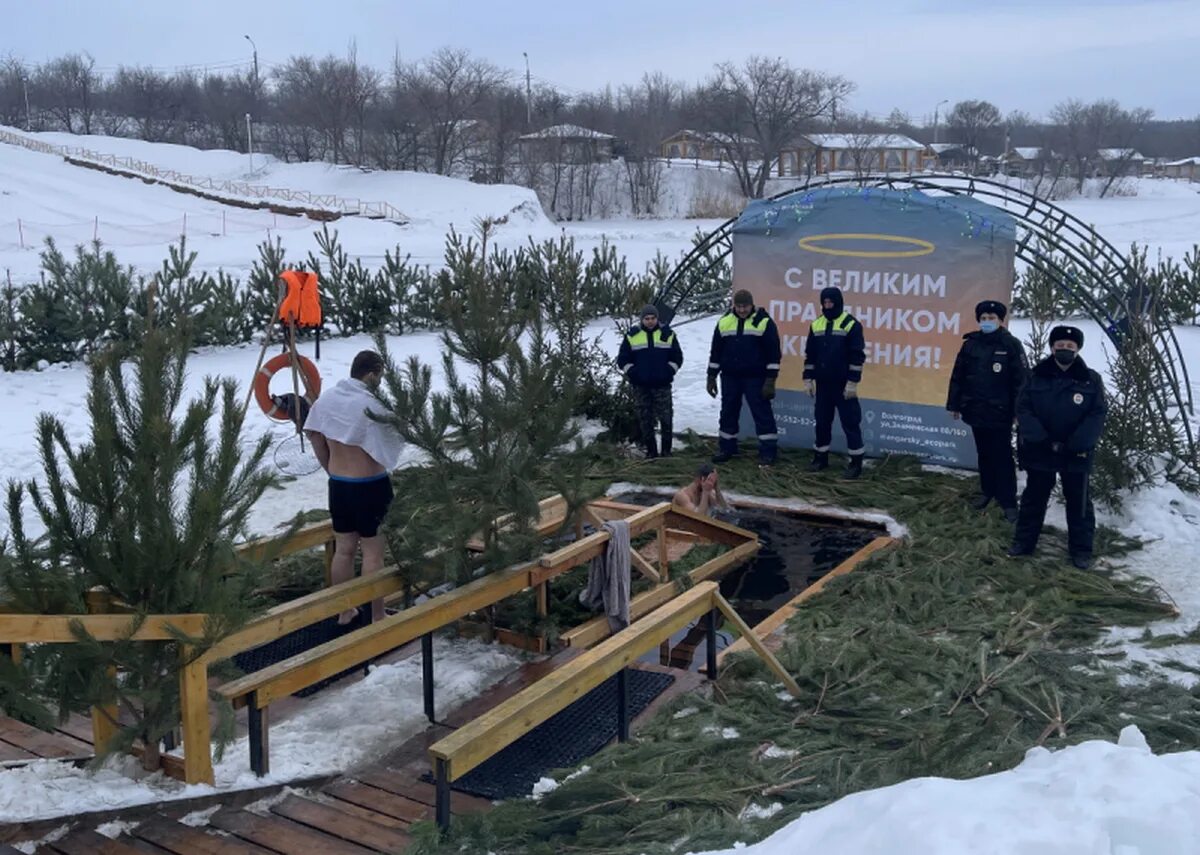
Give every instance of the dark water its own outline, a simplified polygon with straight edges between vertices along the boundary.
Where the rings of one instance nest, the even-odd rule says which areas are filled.
[[[721,592],[750,626],[756,625],[874,539],[886,533],[882,527],[858,522],[846,523],[781,510],[737,507],[730,514],[721,515],[721,519],[756,533],[762,545],[756,557],[718,580]],[[704,667],[704,625],[693,625],[672,638],[670,664],[676,667]],[[619,501],[648,505],[663,501],[664,496],[646,491],[618,496]],[[718,648],[722,649],[732,642],[732,636],[719,631]],[[650,660],[659,661],[659,654],[651,654]]]

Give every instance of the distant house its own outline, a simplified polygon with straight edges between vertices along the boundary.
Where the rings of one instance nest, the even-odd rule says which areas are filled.
[[[1102,148],[1097,150],[1098,165],[1096,171],[1097,176],[1110,177],[1114,175],[1121,176],[1138,176],[1142,175],[1145,157],[1135,149],[1129,148]]]
[[[540,163],[552,162],[576,164],[607,161],[613,158],[616,136],[571,124],[560,124],[519,137],[518,142],[521,157],[525,162]]]
[[[728,152],[729,148],[752,153],[759,151],[757,141],[749,137],[738,136],[721,132],[684,129],[663,140],[660,144],[660,156],[669,159],[687,159],[723,163],[729,159]]]
[[[1041,147],[1012,147],[1002,155],[1003,171],[1008,175],[1014,177],[1026,177],[1041,174],[1045,171],[1047,165],[1054,157],[1054,153],[1048,149]]]
[[[972,165],[973,157],[973,149],[957,143],[929,143],[921,154],[921,169],[944,169],[948,170],[961,169]]]
[[[1200,181],[1200,156],[1196,156],[1168,162],[1162,165],[1162,176],[1170,178],[1180,178],[1192,181]]]
[[[866,172],[916,172],[922,167],[922,154],[926,149],[925,145],[907,136],[896,134],[804,134],[782,152],[777,164],[777,175],[809,175],[843,171]]]

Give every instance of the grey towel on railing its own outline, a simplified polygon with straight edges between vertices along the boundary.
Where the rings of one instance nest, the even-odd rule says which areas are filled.
[[[583,605],[594,610],[602,606],[611,630],[615,632],[628,626],[630,621],[629,609],[631,581],[630,533],[628,524],[624,519],[604,522],[603,527],[610,535],[606,550],[591,560],[586,588],[581,593],[579,599]]]

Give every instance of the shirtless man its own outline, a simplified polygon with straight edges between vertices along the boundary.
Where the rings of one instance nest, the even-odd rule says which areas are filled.
[[[397,464],[402,442],[392,427],[369,418],[366,413],[375,399],[372,392],[379,385],[384,369],[383,359],[374,351],[362,351],[353,360],[350,378],[341,380],[314,403],[304,426],[318,460],[329,476],[328,499],[335,539],[335,549],[330,572],[332,585],[347,581],[353,577],[356,551],[362,546],[362,575],[379,572],[384,566],[385,539],[378,531],[394,496],[389,473]],[[383,599],[372,601],[372,621],[384,618]],[[338,623],[344,625],[354,619],[357,610],[351,609],[339,614]],[[377,407],[372,410],[381,414],[383,410]]]
[[[678,491],[671,500],[682,508],[710,516],[716,510],[727,510],[731,507],[720,490],[717,471],[711,464],[705,463],[699,466],[692,482]]]

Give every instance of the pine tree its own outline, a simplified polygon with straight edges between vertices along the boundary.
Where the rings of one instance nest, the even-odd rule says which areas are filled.
[[[410,580],[422,575],[427,582],[468,582],[478,568],[468,556],[467,543],[477,536],[483,539],[482,563],[485,570],[497,570],[536,552],[535,524],[540,514],[538,502],[547,492],[562,492],[575,507],[582,502],[575,443],[579,432],[571,415],[574,384],[561,382],[568,367],[552,346],[540,313],[516,298],[520,289],[514,279],[519,266],[487,254],[494,223],[486,220],[479,225],[480,242],[451,234],[447,244],[447,268],[439,276],[445,327],[442,336],[445,392],[433,392],[432,369],[414,357],[401,367],[389,360],[382,336],[376,341],[388,364],[381,397],[391,413],[389,420],[409,443],[425,452],[430,463],[421,473],[410,473],[400,484],[390,533],[392,552],[409,570]],[[423,516],[411,516],[403,497],[408,488],[419,492],[428,510]],[[492,520],[510,514],[507,524],[497,529]]]
[[[113,350],[100,355],[92,365],[88,401],[90,437],[79,445],[70,440],[67,425],[47,413],[38,420],[37,439],[44,469],[41,481],[10,485],[7,506],[11,535],[0,569],[0,596],[18,611],[29,613],[84,613],[87,592],[97,586],[134,610],[131,628],[141,615],[189,613],[209,614],[202,637],[181,637],[171,642],[98,642],[80,630],[77,643],[32,646],[19,674],[0,672],[0,683],[27,682],[39,696],[56,704],[59,717],[91,707],[117,706],[121,725],[114,739],[96,753],[127,750],[140,739],[146,769],[158,768],[158,741],[177,725],[180,715],[178,681],[183,644],[196,656],[248,619],[257,570],[235,555],[234,539],[243,534],[251,507],[275,480],[261,465],[270,443],[265,436],[247,453],[242,446],[243,416],[233,380],[205,379],[203,395],[183,404],[188,339],[149,329],[128,365]],[[23,495],[27,495],[46,534],[29,538],[22,523]],[[224,719],[217,740],[231,735],[232,719]]]

